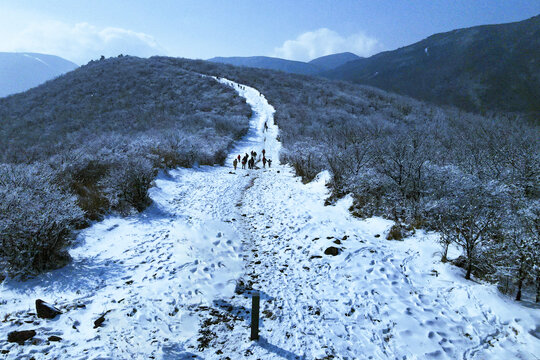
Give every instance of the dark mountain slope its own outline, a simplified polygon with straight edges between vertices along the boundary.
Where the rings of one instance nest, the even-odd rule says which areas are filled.
[[[0,52],[0,97],[24,91],[36,86],[67,72],[76,69],[78,65],[57,56],[34,53],[10,53]]]
[[[256,56],[252,57],[215,57],[207,61],[227,64],[239,66],[275,70],[304,75],[314,75],[322,71],[322,68],[311,64],[298,61],[287,60],[279,58],[260,56]]]
[[[540,15],[524,21],[506,24],[480,26],[433,35],[415,44],[392,51],[384,52],[365,59],[356,60],[323,74],[329,78],[346,80],[375,86],[387,90],[442,104],[452,104],[471,111],[488,111],[495,110],[525,112],[540,112]]]
[[[125,56],[92,62],[54,80],[23,93],[0,99],[0,146],[5,152],[0,153],[0,162],[16,163],[46,160],[50,157],[83,145],[101,136],[117,139],[124,135],[132,141],[138,136],[151,134],[160,138],[162,133],[184,134],[193,140],[203,131],[202,137],[211,140],[208,148],[218,145],[216,152],[224,151],[232,140],[240,137],[247,130],[249,107],[230,89],[209,78],[202,78],[197,74],[191,73],[168,63],[166,59],[143,59]],[[225,126],[224,121],[232,126],[215,127],[218,123]]]
[[[348,62],[355,60],[361,59],[361,57],[349,52],[345,52],[343,53],[338,53],[320,57],[312,60],[308,62],[308,63],[316,66],[325,70],[329,70],[334,69]]]

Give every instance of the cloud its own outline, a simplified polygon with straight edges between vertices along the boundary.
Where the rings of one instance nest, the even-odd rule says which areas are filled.
[[[342,36],[336,32],[326,28],[322,28],[317,30],[303,33],[293,40],[288,40],[284,42],[282,46],[274,49],[274,56],[276,56],[292,60],[308,61],[321,56],[342,52],[352,52],[360,56],[369,56],[381,49],[381,45],[378,40],[363,33],[358,33],[345,37]]]
[[[85,23],[80,23],[72,25],[56,21],[45,21],[28,25],[16,32],[12,32],[9,38],[3,40],[0,45],[1,51],[24,52],[34,52],[51,54],[63,57],[79,64],[83,64],[102,55],[108,57],[120,54],[133,55],[144,57],[167,53],[153,37],[147,34],[125,29],[112,27],[101,28]]]

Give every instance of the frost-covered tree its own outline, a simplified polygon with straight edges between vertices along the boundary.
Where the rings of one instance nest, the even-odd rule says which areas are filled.
[[[416,131],[406,132],[402,132],[398,130],[390,137],[380,141],[376,149],[375,169],[382,175],[388,178],[393,184],[394,189],[389,189],[395,196],[395,205],[393,211],[394,221],[405,220],[407,210],[412,210],[411,217],[417,217],[418,213],[417,205],[423,195],[424,170],[429,154],[422,135]]]
[[[503,256],[499,261],[499,269],[515,280],[516,286],[516,301],[521,300],[523,286],[528,281],[534,283],[538,281],[538,263],[540,251],[540,220],[539,216],[540,212],[540,203],[536,201],[529,205],[520,207],[523,203],[517,202],[512,202],[511,211],[505,218],[506,223],[503,229],[505,240],[503,245],[499,247]],[[536,290],[538,295],[538,284],[536,284]]]
[[[507,193],[505,187],[492,182],[485,184],[475,177],[462,174],[456,168],[446,172],[447,179],[440,183],[440,197],[429,204],[429,211],[435,220],[435,224],[442,235],[445,243],[453,242],[461,248],[466,259],[466,279],[470,279],[474,265],[481,259],[483,247],[491,240],[492,231],[497,228],[502,218],[501,210],[504,206]]]

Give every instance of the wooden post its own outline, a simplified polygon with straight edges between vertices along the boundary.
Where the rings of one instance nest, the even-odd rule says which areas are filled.
[[[257,291],[252,294],[252,300],[251,323],[251,336],[250,340],[258,340],[259,338],[259,317],[260,299],[260,295]]]

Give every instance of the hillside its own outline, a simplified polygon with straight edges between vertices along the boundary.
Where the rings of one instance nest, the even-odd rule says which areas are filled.
[[[0,274],[25,275],[64,265],[67,260],[65,248],[72,239],[74,230],[113,212],[128,215],[141,211],[151,204],[148,191],[158,171],[179,166],[189,167],[195,164],[218,164],[223,162],[232,143],[246,133],[251,112],[245,101],[232,90],[213,79],[183,69],[164,58],[144,59],[132,57],[118,57],[90,63],[76,70],[23,93],[0,99],[0,188]]]
[[[12,53],[0,52],[0,98],[12,94],[22,92],[39,85],[45,82],[77,68],[76,64],[57,56],[34,53]]]
[[[262,56],[256,56],[252,57],[215,57],[207,60],[213,62],[246,67],[260,68],[281,71],[291,73],[306,75],[314,75],[320,72],[322,69],[314,65],[299,61],[285,60],[285,59]]]
[[[343,65],[348,62],[355,60],[361,59],[361,57],[349,52],[342,53],[338,53],[320,57],[309,61],[309,63],[314,65],[325,70],[331,70]]]
[[[417,43],[392,51],[384,52],[365,59],[359,59],[345,64],[324,74],[329,78],[353,81],[440,104],[450,104],[472,111],[487,111],[498,110],[514,112],[540,112],[540,15],[524,21],[497,25],[488,25],[456,30],[431,36]]]
[[[169,63],[167,59],[144,59],[126,56],[98,61],[94,61],[68,74],[22,94],[0,99],[0,131],[4,136],[0,137],[0,146],[7,150],[0,155],[0,161],[10,163],[25,163],[29,161],[41,161],[75,148],[80,145],[111,134],[119,137],[143,134],[150,136],[158,131],[172,130],[180,127],[190,132],[189,141],[194,141],[197,132],[207,132],[204,137],[210,136],[221,145],[215,148],[226,147],[229,142],[245,133],[249,108],[227,88],[220,85],[213,80],[184,70]],[[230,118],[227,122],[236,122],[234,131],[229,133],[230,128],[213,126],[221,123],[225,117]],[[215,131],[213,135],[208,134],[208,129]]]

